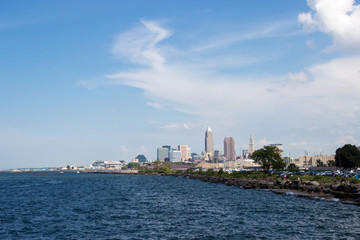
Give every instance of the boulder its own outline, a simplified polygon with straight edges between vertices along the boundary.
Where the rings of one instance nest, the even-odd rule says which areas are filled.
[[[315,186],[319,186],[321,184],[319,182],[315,181],[311,181],[311,183],[310,181],[311,185]]]
[[[334,184],[329,187],[333,190],[337,190],[338,187],[342,185],[340,184]]]

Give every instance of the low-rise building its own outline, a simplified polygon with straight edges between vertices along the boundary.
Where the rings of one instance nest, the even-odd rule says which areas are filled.
[[[317,160],[320,160],[323,164],[327,166],[330,160],[335,161],[335,155],[316,155],[312,156],[301,156],[299,157],[297,162],[294,163],[300,167],[305,168],[316,167],[317,165]]]

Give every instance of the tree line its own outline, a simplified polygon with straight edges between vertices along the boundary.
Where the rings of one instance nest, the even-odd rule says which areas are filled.
[[[263,170],[268,171],[271,169],[276,170],[281,170],[285,168],[286,164],[284,160],[281,156],[282,151],[275,146],[264,146],[264,147],[255,151],[251,156],[254,161],[261,166]],[[360,152],[359,148],[354,145],[349,144],[345,144],[344,146],[337,149],[335,155],[335,161],[330,160],[328,163],[328,166],[335,166],[341,168],[352,169],[360,167]],[[289,170],[298,170],[296,165],[292,163],[288,167]],[[318,159],[317,162],[317,166],[326,166],[322,161]]]

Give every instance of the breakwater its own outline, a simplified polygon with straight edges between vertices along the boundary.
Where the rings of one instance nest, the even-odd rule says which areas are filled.
[[[338,183],[332,184],[320,183],[316,181],[301,181],[279,180],[272,181],[261,179],[234,178],[228,177],[210,176],[195,174],[172,174],[170,175],[180,176],[193,179],[214,183],[227,184],[225,185],[239,187],[246,189],[267,189],[274,193],[281,194],[292,194],[298,197],[321,199],[333,199],[335,198],[344,203],[360,205],[360,186],[357,184],[344,184]]]

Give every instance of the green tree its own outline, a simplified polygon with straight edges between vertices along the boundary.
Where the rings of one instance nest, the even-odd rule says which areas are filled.
[[[317,159],[316,162],[317,167],[323,167],[326,165],[319,159]]]
[[[299,171],[299,167],[297,166],[295,165],[297,164],[292,163],[291,162],[287,168],[289,171]]]
[[[126,166],[130,169],[139,169],[140,165],[140,164],[135,162],[131,162]]]
[[[360,150],[354,145],[348,144],[346,144],[342,147],[337,149],[336,152],[335,158],[336,166],[338,167],[351,168],[355,168],[360,166]]]
[[[284,160],[281,157],[281,152],[283,151],[274,146],[266,146],[256,151],[252,154],[252,159],[257,163],[261,165],[263,169],[268,171],[270,168],[278,170],[283,169],[284,169],[286,165]]]
[[[162,173],[170,173],[171,171],[171,166],[167,165],[163,165],[156,169],[157,172]]]
[[[328,164],[329,167],[336,166],[336,164],[335,160],[330,160],[329,159]]]

